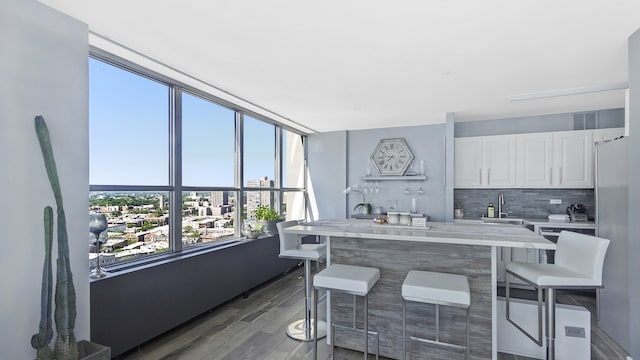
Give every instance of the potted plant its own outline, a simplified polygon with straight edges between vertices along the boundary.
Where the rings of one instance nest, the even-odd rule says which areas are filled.
[[[345,194],[348,194],[352,192],[358,192],[362,194],[362,202],[356,204],[353,210],[355,212],[359,212],[362,214],[371,214],[372,210],[372,204],[368,202],[366,202],[364,190],[357,184],[356,185],[348,187],[344,191]]]
[[[263,222],[258,220],[254,218],[244,219],[242,229],[242,234],[249,239],[255,239],[263,233]]]
[[[254,213],[256,219],[262,221],[263,228],[262,231],[269,235],[273,235],[277,233],[277,229],[275,224],[283,220],[278,212],[273,208],[269,206],[262,205],[258,205]]]
[[[365,202],[361,203],[355,204],[354,211],[358,211],[362,214],[371,214],[372,210],[372,206],[371,203],[367,203]]]
[[[70,265],[68,236],[62,194],[48,128],[42,116],[36,116],[35,121],[36,132],[40,145],[46,170],[57,207],[55,215],[52,207],[47,205],[44,209],[44,232],[45,256],[42,275],[41,292],[41,302],[39,332],[33,335],[31,339],[31,345],[37,351],[36,360],[74,360],[78,359],[107,360],[111,358],[110,348],[84,340],[78,342],[75,337],[74,330],[76,315],[76,294]],[[57,249],[55,297],[53,291],[52,254],[54,219],[57,220]],[[55,320],[56,336],[53,348],[49,347],[54,334],[52,315]],[[52,313],[52,302],[56,304]]]

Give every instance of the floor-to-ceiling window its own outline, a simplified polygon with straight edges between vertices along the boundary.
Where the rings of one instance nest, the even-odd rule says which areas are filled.
[[[235,158],[235,145],[236,113],[232,110],[217,104],[210,100],[193,94],[182,92],[182,188],[182,247],[206,243],[216,242],[236,237],[235,217],[236,209]]]
[[[283,167],[282,186],[283,192],[281,213],[284,214],[287,220],[293,220],[304,219],[306,214],[305,187],[305,161],[304,136],[287,130],[283,130],[282,149],[282,161]]]
[[[109,229],[101,235],[101,263],[105,264],[151,257],[159,253],[170,254],[239,238],[241,234],[239,224],[260,205],[273,207],[288,219],[305,217],[304,136],[258,115],[248,113],[205,93],[182,86],[168,79],[106,59],[90,57],[89,61],[90,105],[90,185],[89,212],[103,212],[109,220]],[[95,267],[97,246],[89,236],[89,264]]]

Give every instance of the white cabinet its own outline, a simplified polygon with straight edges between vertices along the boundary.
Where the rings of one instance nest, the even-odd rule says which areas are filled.
[[[455,167],[455,187],[460,188],[499,187],[512,187],[516,185],[516,172],[515,167],[516,163],[515,152],[515,136],[499,136],[479,137],[459,138],[455,140],[454,169]]]
[[[554,133],[554,170],[552,176],[554,186],[570,188],[593,188],[593,136],[592,131],[573,131],[567,132]]]
[[[516,136],[493,136],[491,137],[485,137],[483,143],[484,168],[486,169],[486,185],[493,187],[511,187],[516,185]]]
[[[545,133],[539,134],[517,135],[517,183],[519,187],[546,187],[552,185],[553,153],[553,136]]]
[[[454,187],[460,188],[593,188],[593,167],[594,141],[615,138],[623,133],[624,129],[605,129],[596,131],[588,130],[511,135],[459,138],[455,139],[455,175]]]
[[[460,188],[469,187],[473,188],[482,186],[482,163],[483,159],[482,154],[482,138],[474,137],[462,138],[455,139],[454,154],[454,186]]]
[[[570,131],[550,133],[527,134],[517,135],[517,186],[524,188],[543,188],[547,187],[560,188],[593,188],[593,135],[592,131]]]

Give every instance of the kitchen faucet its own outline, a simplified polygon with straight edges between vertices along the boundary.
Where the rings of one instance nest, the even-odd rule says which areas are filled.
[[[507,211],[503,211],[505,203],[503,191],[499,193],[498,206],[498,218],[500,218],[507,217],[508,213]]]

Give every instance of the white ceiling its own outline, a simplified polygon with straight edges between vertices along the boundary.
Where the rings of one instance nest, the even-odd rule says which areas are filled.
[[[268,1],[224,0],[39,0],[86,23],[91,32],[116,42],[316,131],[347,130],[443,123],[447,112],[455,112],[456,122],[624,107],[624,90],[514,102],[508,102],[507,96],[543,91],[627,82],[627,37],[640,27],[640,0],[348,0],[336,1],[272,0]]]

